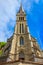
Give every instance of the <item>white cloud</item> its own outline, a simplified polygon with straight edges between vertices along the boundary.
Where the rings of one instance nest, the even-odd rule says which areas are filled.
[[[15,20],[16,16],[16,13],[18,8],[20,4],[20,0],[19,1],[17,0],[0,0],[0,41],[5,41],[6,35],[10,35],[11,31],[8,31],[7,24],[8,22],[10,25],[9,21],[10,23],[10,19]],[[14,20],[13,25],[15,22]],[[12,26],[12,23],[11,24]]]
[[[23,0],[23,5],[25,10],[26,9],[28,12],[29,13],[33,3],[33,0]]]
[[[31,10],[35,1],[36,5],[37,3],[38,5],[40,0],[23,0],[23,2],[22,2],[25,10],[26,9],[28,12],[29,14]]]
[[[0,41],[6,41],[5,33],[2,31],[0,31]]]

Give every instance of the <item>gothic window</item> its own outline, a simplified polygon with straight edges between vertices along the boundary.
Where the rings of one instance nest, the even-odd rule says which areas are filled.
[[[19,54],[19,60],[24,60],[24,53],[21,51]]]
[[[24,33],[24,25],[22,24],[20,24],[20,34],[22,30],[22,33]]]
[[[20,45],[24,45],[24,41],[23,37],[20,37]]]
[[[24,33],[24,25],[22,23],[22,33]]]
[[[20,25],[20,34],[21,32],[21,23]]]

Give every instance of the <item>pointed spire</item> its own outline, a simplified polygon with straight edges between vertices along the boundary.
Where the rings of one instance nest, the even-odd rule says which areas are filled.
[[[19,12],[24,12],[22,7],[22,3],[21,1]]]
[[[21,2],[20,11],[22,11],[22,4]]]
[[[22,15],[26,15],[24,10],[22,6],[22,2],[21,1],[19,12],[18,10],[17,15],[24,14]]]

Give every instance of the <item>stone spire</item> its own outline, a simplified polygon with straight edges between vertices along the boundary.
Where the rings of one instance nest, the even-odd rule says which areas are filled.
[[[21,2],[20,11],[22,11],[22,4]]]
[[[18,12],[19,13],[25,13],[21,2],[20,8]]]

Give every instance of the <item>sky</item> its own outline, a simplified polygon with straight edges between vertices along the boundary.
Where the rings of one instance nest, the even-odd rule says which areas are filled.
[[[43,50],[43,0],[22,0],[24,1],[20,0],[0,0],[0,41],[5,41],[6,42],[8,38],[10,38],[12,35],[13,34],[16,23],[16,15],[20,7],[21,2],[22,2],[22,6],[26,13],[26,18],[27,22],[30,32],[31,35],[36,38],[41,49]]]

